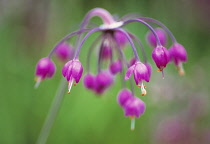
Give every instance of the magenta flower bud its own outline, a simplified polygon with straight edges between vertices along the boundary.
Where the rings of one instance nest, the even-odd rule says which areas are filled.
[[[46,57],[47,58],[43,58],[39,60],[36,66],[36,70],[35,74],[38,78],[37,77],[37,82],[35,86],[35,87],[39,87],[38,86],[41,81],[42,80],[46,78],[50,78],[54,75],[56,68],[55,64],[50,59]]]
[[[102,71],[104,72],[100,72],[96,77],[95,84],[95,91],[97,94],[101,94],[102,93],[108,88],[111,86],[114,80],[112,73],[111,75],[110,72],[106,71]]]
[[[181,44],[177,43],[176,43],[174,44],[173,44],[171,48],[170,47],[169,51],[171,58],[171,60],[173,60],[175,64],[178,68],[180,76],[181,75],[185,74],[184,73],[184,70],[182,66],[182,62],[186,62],[187,60],[187,53],[185,49]]]
[[[151,66],[150,69],[149,68],[148,70],[149,66],[147,66],[141,62],[137,61],[139,62],[137,62],[128,69],[127,71],[124,79],[127,80],[129,79],[133,72],[134,74],[134,79],[136,83],[136,85],[138,85],[141,89],[142,96],[146,95],[147,92],[146,91],[145,87],[143,83],[143,80],[147,82],[151,81],[150,80],[151,70]]]
[[[167,41],[167,37],[164,30],[160,28],[156,28],[155,31],[158,36],[159,40],[160,38],[160,43],[164,46],[165,46]],[[152,32],[150,30],[147,34],[146,38],[148,43],[152,46],[155,47],[157,45],[156,38]]]
[[[140,99],[136,97],[133,97],[129,98],[124,106],[124,112],[125,116],[135,117],[139,118],[141,114],[142,115],[145,111],[146,107],[143,101]]]
[[[132,98],[132,92],[131,91],[127,89],[122,89],[124,90],[121,90],[118,94],[117,100],[119,105],[122,107],[124,107],[124,106],[128,100],[128,99]]]
[[[120,72],[122,72],[122,64],[121,60],[118,60],[114,62],[109,66],[109,69],[112,74],[116,74]]]
[[[65,42],[59,45],[58,46],[55,52],[56,56],[62,61],[64,61],[64,62],[68,60],[73,56],[74,52],[74,50],[71,45]]]
[[[83,80],[84,86],[88,89],[89,89],[93,90],[95,87],[95,76],[92,74],[89,73],[85,75]]]
[[[154,48],[154,49],[152,53],[152,57],[154,61],[156,64],[156,65],[159,69],[159,71],[161,71],[165,68],[168,63],[170,59],[170,55],[168,50],[164,47],[158,47]]]
[[[62,73],[63,75],[69,83],[68,90],[69,90],[68,93],[70,93],[71,88],[74,81],[77,83],[79,82],[83,72],[83,68],[81,62],[77,59],[73,60],[72,60],[66,63],[62,69]]]
[[[120,47],[124,47],[126,44],[128,40],[127,39],[126,35],[119,31],[116,31],[114,34],[115,39],[117,43]]]
[[[112,56],[112,51],[111,47],[110,47],[107,45],[103,47],[101,56],[103,60],[104,59],[110,59]]]
[[[147,66],[141,62],[137,61],[139,62],[137,62],[128,69],[127,71],[124,79],[127,80],[128,80],[133,73],[134,73],[134,79],[136,83],[136,85],[137,85],[143,81],[143,80],[147,82],[149,82],[150,78],[149,72]]]

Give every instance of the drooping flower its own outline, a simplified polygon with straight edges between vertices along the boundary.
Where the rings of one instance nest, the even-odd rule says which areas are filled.
[[[111,73],[107,71],[103,71],[101,72],[96,75],[95,84],[95,91],[97,94],[101,94],[102,93],[113,84],[114,79]]]
[[[136,83],[137,86],[138,84],[141,88],[142,95],[146,95],[146,91],[143,84],[143,81],[149,82],[150,80],[150,75],[151,69],[147,69],[149,68],[143,63],[138,61],[139,62],[137,62],[128,69],[127,71],[124,79],[127,80],[129,79],[132,74],[134,74],[134,79]]]
[[[110,64],[109,69],[112,74],[116,74],[120,72],[122,72],[122,64],[121,60],[118,60]]]
[[[47,57],[45,58],[43,58],[39,60],[36,66],[36,70],[35,74],[37,77],[37,82],[35,86],[36,87],[38,87],[39,83],[43,80],[47,78],[51,78],[54,75],[56,68],[55,64]]]
[[[124,108],[124,115],[131,118],[131,130],[134,130],[135,126],[135,117],[138,118],[140,117],[140,115],[144,114],[146,107],[143,101],[140,99],[136,97],[132,97],[128,99],[123,108]]]
[[[161,28],[156,28],[155,31],[159,38],[160,42],[163,46],[165,46],[167,41],[167,37],[164,30]],[[155,47],[157,45],[157,41],[154,34],[153,34],[150,30],[147,34],[146,38],[148,43],[152,46]]]
[[[168,50],[164,47],[158,47],[154,48],[154,49],[152,53],[152,57],[156,65],[159,69],[159,71],[163,71],[163,70],[166,66],[170,60],[170,55]]]
[[[84,86],[88,89],[93,90],[94,90],[95,86],[95,79],[96,77],[92,74],[89,73],[85,75],[83,79]]]
[[[74,81],[77,83],[79,82],[83,72],[83,68],[81,62],[77,59],[73,60],[72,60],[66,63],[62,69],[62,73],[63,75],[69,83],[68,88],[68,93],[70,93],[71,88]]]
[[[182,63],[187,61],[187,53],[185,49],[182,45],[178,43],[174,43],[172,46],[172,48],[171,46],[169,50],[170,56],[172,61],[174,61],[174,63],[177,67],[179,71],[180,76],[181,75],[184,75],[184,70],[182,64]]]
[[[117,100],[118,104],[122,107],[124,107],[126,103],[133,95],[131,91],[127,89],[122,89],[118,94]]]
[[[114,36],[117,43],[120,47],[124,47],[128,41],[126,36],[121,32],[118,31],[114,33]]]
[[[56,56],[62,61],[64,61],[64,62],[68,60],[73,56],[74,52],[74,50],[71,45],[65,42],[63,43],[61,43],[61,44],[57,46],[57,48],[55,52]]]

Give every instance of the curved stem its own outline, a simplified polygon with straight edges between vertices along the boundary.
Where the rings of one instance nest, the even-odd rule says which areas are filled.
[[[167,32],[173,43],[176,43],[177,42],[176,39],[172,33],[164,24],[157,20],[152,18],[144,17],[139,17],[139,19],[150,22],[154,23],[160,26]]]
[[[58,42],[51,51],[48,56],[50,58],[51,58],[54,52],[55,52],[59,45],[66,41],[68,39],[75,35],[80,34],[84,32],[91,30],[89,29],[82,29],[71,33],[67,35]]]
[[[116,30],[122,32],[127,38],[130,43],[131,46],[136,59],[137,60],[139,60],[140,61],[136,48],[131,38],[128,33],[124,30],[120,28],[118,28],[114,30]]]
[[[133,39],[137,42],[140,47],[140,48],[142,52],[143,57],[145,64],[147,62],[147,58],[144,46],[143,45],[139,39],[137,38],[138,37],[133,34],[129,33],[129,34],[131,37]]]
[[[103,21],[104,24],[110,24],[114,22],[115,22],[112,16],[107,10],[100,8],[95,8],[93,9],[87,13],[83,20],[83,21],[80,27],[82,29],[87,25],[89,21],[92,17],[96,16],[100,17]]]
[[[160,40],[154,29],[147,23],[145,21],[138,19],[131,19],[124,22],[124,24],[125,24],[135,21],[139,22],[143,24],[149,28],[151,30],[155,37],[157,42],[157,47],[160,46],[161,46]]]
[[[101,38],[101,35],[97,37],[94,41],[89,48],[87,56],[86,67],[87,65],[87,73],[91,72],[90,71],[90,61],[91,55],[93,51],[93,49],[97,43],[98,43]]]
[[[104,49],[104,38],[100,46],[99,51],[97,65],[97,72],[100,73],[101,69],[101,61],[102,53]]]
[[[95,28],[93,29],[86,34],[85,36],[82,40],[77,50],[76,50],[74,59],[77,59],[79,55],[81,48],[86,39],[93,33],[98,31],[102,31],[101,30],[100,28]]]
[[[63,78],[62,77],[60,84],[53,101],[51,105],[51,107],[45,120],[44,124],[42,128],[39,136],[37,140],[36,144],[45,144],[50,133],[50,131],[52,127],[59,110],[60,107],[64,97],[64,93],[66,88],[66,80]]]

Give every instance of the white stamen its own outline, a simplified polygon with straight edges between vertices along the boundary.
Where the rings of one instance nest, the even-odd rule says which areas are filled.
[[[142,96],[143,96],[147,94],[146,89],[144,87],[143,81],[141,84],[141,90]]]
[[[68,87],[68,94],[70,94],[71,86],[72,88],[73,82],[74,80],[72,78],[69,82]]]
[[[135,118],[131,118],[131,130],[134,130],[135,128]]]
[[[34,88],[38,88],[39,85],[42,79],[40,78],[42,77],[38,77],[36,81],[36,83],[34,87]]]
[[[177,67],[178,67],[179,75],[183,76],[185,73],[182,63],[180,62]]]

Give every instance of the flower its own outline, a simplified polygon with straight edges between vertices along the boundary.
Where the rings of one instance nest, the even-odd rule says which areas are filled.
[[[132,96],[132,92],[130,90],[126,89],[122,89],[118,94],[117,100],[118,104],[122,107],[124,107],[126,103]]]
[[[116,74],[120,72],[122,72],[122,64],[121,60],[118,60],[114,62],[109,66],[109,69],[112,74]]]
[[[55,64],[47,57],[45,58],[43,58],[39,60],[36,66],[36,70],[35,74],[38,78],[37,77],[37,82],[35,86],[36,87],[38,87],[39,83],[43,80],[47,78],[51,78],[54,75],[56,68]]]
[[[159,69],[159,71],[161,71],[165,68],[168,63],[170,59],[170,55],[168,50],[164,47],[158,47],[154,48],[154,49],[152,53],[152,57],[154,61],[156,64],[156,65]]]
[[[124,47],[128,41],[126,36],[121,32],[117,31],[118,32],[115,32],[114,36],[117,43],[120,47]]]
[[[71,46],[66,43],[72,36],[77,36],[77,38],[74,45],[76,49],[73,60],[68,61],[62,68],[62,74],[68,82],[68,94],[70,92],[73,82],[79,83],[83,73],[83,66],[79,60],[79,56],[82,49],[83,45],[90,35],[96,32],[101,32],[101,34],[94,40],[89,49],[87,55],[82,55],[87,57],[87,73],[84,78],[84,87],[93,91],[97,94],[101,94],[107,90],[114,82],[114,75],[116,75],[120,72],[123,72],[124,66],[128,67],[124,80],[128,80],[133,73],[135,82],[140,87],[142,95],[146,95],[145,85],[143,85],[143,81],[149,82],[151,76],[152,70],[151,66],[147,62],[147,57],[146,52],[141,42],[138,37],[124,29],[123,27],[132,22],[137,22],[145,25],[152,33],[148,33],[148,40],[150,44],[154,46],[157,45],[152,52],[152,57],[160,71],[163,71],[170,59],[169,51],[161,45],[166,45],[167,38],[164,31],[168,33],[174,44],[170,51],[171,51],[171,57],[179,68],[181,63],[185,61],[183,49],[180,45],[176,44],[176,40],[172,33],[167,28],[167,27],[160,22],[154,19],[144,17],[134,18],[130,16],[123,17],[122,19],[116,20],[107,10],[100,8],[95,8],[88,12],[81,23],[80,27],[78,30],[68,34],[59,41],[49,54],[48,57],[38,62],[36,75],[39,76],[39,81],[45,78],[50,78],[54,74],[55,68],[54,64],[50,59],[54,53],[61,59],[66,60],[71,58],[70,49]],[[134,97],[134,89],[131,93],[128,89],[125,89],[125,83],[123,80],[122,84],[123,88],[118,95],[118,103],[124,110],[126,116],[130,116],[132,120],[131,129],[134,129],[134,117],[138,117],[145,112],[145,105],[143,101],[136,97]],[[130,63],[127,61],[124,49],[121,49],[128,43],[129,43],[133,53],[133,58]],[[93,28],[89,26],[90,20],[94,15],[102,19],[102,24]],[[99,47],[97,58],[95,58],[91,61],[92,57],[91,54],[98,45]],[[165,30],[159,29],[155,29],[149,24],[146,21],[154,23],[162,27]],[[137,44],[141,51],[143,58],[143,62],[141,62],[136,48]],[[96,63],[97,66],[92,68],[98,70],[96,75],[91,74],[92,65]]]
[[[108,88],[112,85],[114,80],[112,74],[111,76],[110,72],[106,71],[103,71],[101,72],[96,75],[95,84],[95,91],[97,94],[101,94],[102,93]]]
[[[95,76],[92,74],[89,73],[85,75],[83,79],[84,86],[88,89],[94,90],[95,86]]]
[[[184,70],[182,64],[182,63],[187,61],[187,53],[185,49],[182,45],[178,43],[174,43],[170,48],[169,50],[170,56],[172,61],[174,61],[174,63],[177,67],[179,71],[180,76],[181,75],[184,75]]]
[[[136,97],[131,97],[133,98],[129,98],[124,106],[124,112],[125,116],[135,117],[139,118],[140,116],[140,115],[144,114],[146,107],[143,101],[140,99]]]
[[[128,69],[127,71],[124,79],[127,80],[128,80],[133,73],[134,73],[134,79],[136,83],[137,86],[138,84],[140,88],[141,87],[142,96],[145,95],[146,95],[146,91],[144,85],[143,86],[143,81],[149,82],[150,81],[151,69],[148,69],[148,65],[147,67],[144,63],[137,61],[139,62],[137,62]]]
[[[143,101],[140,99],[136,97],[132,97],[128,99],[123,108],[124,110],[124,114],[125,116],[129,116],[131,119],[131,130],[134,130],[135,126],[135,117],[138,118],[140,117],[140,115],[144,114],[146,107]]]
[[[56,56],[62,61],[64,61],[64,62],[68,60],[73,56],[74,52],[74,51],[71,45],[65,42],[63,43],[61,43],[61,44],[57,46],[57,48],[55,52]]]
[[[62,69],[62,73],[63,75],[69,83],[68,90],[69,90],[68,93],[70,93],[71,88],[74,81],[77,83],[79,82],[83,72],[83,68],[81,62],[77,59],[73,60],[72,60],[66,63]]]
[[[165,46],[167,41],[167,37],[163,29],[161,28],[156,28],[155,31],[159,38],[160,42],[163,46]],[[152,46],[154,47],[158,44],[157,43],[156,41],[157,41],[154,35],[150,30],[147,34],[146,38],[148,43]]]

